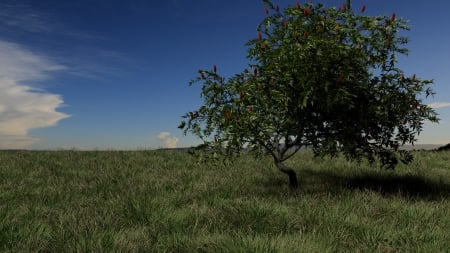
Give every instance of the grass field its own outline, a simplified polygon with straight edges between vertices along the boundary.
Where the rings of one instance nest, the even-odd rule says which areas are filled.
[[[155,151],[48,151],[0,151],[0,252],[447,252],[450,248],[450,152],[415,151],[416,160],[408,166],[400,165],[396,171],[382,171],[365,163],[357,164],[338,158],[332,160],[315,158],[308,152],[300,153],[287,163],[298,171],[300,190],[295,194],[289,191],[286,176],[276,171],[270,159],[255,159],[244,154],[235,164],[197,164],[195,158],[183,152]]]

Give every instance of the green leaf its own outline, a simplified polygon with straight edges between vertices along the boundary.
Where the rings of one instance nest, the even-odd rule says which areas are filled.
[[[400,145],[414,142],[416,136],[422,129],[424,121],[437,121],[437,113],[418,98],[435,94],[429,86],[433,81],[415,77],[402,77],[403,71],[397,67],[400,54],[407,54],[408,39],[402,30],[409,30],[407,21],[397,18],[393,21],[384,16],[362,16],[350,9],[338,12],[334,7],[328,8],[319,4],[308,3],[302,6],[311,10],[307,13],[292,7],[286,11],[274,12],[263,19],[257,29],[262,35],[247,42],[249,67],[227,79],[214,72],[200,69],[201,75],[189,83],[202,85],[201,96],[205,104],[199,108],[201,117],[191,118],[187,113],[179,127],[203,140],[207,140],[213,134],[219,137],[220,143],[207,147],[228,157],[234,156],[252,142],[254,152],[263,150],[277,159],[282,159],[288,152],[281,147],[286,136],[303,144],[313,145],[315,153],[335,155],[339,152],[345,153],[347,158],[359,160],[365,157],[372,162],[378,158],[382,164],[389,168],[394,168],[398,161],[408,162],[412,159],[410,155],[397,150]],[[265,0],[266,5],[273,8],[272,2]],[[244,98],[239,95],[242,91]]]

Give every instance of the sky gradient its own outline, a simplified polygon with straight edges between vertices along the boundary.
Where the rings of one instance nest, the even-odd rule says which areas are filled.
[[[216,64],[221,75],[230,76],[247,68],[245,43],[256,36],[256,27],[264,17],[264,6],[261,0],[240,1],[198,0],[177,0],[159,1],[137,0],[124,1],[94,0],[63,1],[58,0],[1,0],[0,5],[0,149],[26,148],[31,149],[141,149],[168,147],[185,147],[199,143],[193,136],[184,136],[177,127],[183,114],[198,107],[201,103],[199,87],[189,87],[187,83],[198,75],[198,69],[209,69]],[[450,37],[447,31],[450,24],[450,0],[436,0],[425,2],[412,2],[408,0],[352,0],[352,6],[356,11],[366,4],[366,14],[390,16],[392,12],[410,21],[411,30],[405,34],[412,40],[407,46],[411,51],[409,56],[400,58],[399,66],[408,74],[434,80],[433,88],[437,94],[425,102],[433,106],[440,115],[440,125],[427,123],[417,142],[424,144],[445,144],[450,142]],[[322,0],[326,6],[339,6],[346,1]],[[272,2],[282,6],[295,5],[295,1],[280,0]]]

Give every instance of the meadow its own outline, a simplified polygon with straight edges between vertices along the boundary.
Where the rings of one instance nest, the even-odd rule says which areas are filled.
[[[415,151],[415,161],[407,166],[401,165],[394,171],[386,171],[365,163],[349,162],[342,158],[316,158],[309,152],[300,153],[287,162],[297,170],[300,186],[296,193],[290,191],[286,176],[278,172],[269,158],[255,158],[244,154],[234,163],[219,163],[199,164],[195,158],[184,152],[158,151],[0,151],[0,252],[447,252],[450,248],[450,152]]]

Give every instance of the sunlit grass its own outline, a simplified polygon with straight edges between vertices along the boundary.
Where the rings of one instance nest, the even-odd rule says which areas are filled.
[[[70,151],[45,152],[3,151],[0,156],[0,251],[7,252],[446,252],[450,247],[450,152],[415,152],[416,160],[408,166],[402,165],[395,171],[383,171],[364,163],[351,163],[342,158],[330,159],[315,158],[307,151],[296,156],[288,163],[298,171],[300,190],[294,194],[289,189],[286,176],[276,171],[269,158],[258,159],[245,155],[232,164],[198,164],[195,158],[183,152],[141,151],[95,151],[90,152]]]

